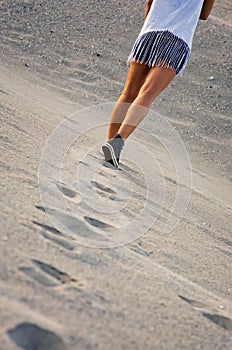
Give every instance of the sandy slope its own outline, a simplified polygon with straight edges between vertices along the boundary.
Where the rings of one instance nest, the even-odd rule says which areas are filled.
[[[98,146],[105,137],[106,126],[99,125],[99,112],[102,108],[100,124],[104,121],[112,105],[101,105],[117,98],[126,75],[125,58],[140,26],[142,3],[124,1],[96,2],[91,0],[78,6],[75,1],[54,2],[1,2],[2,38],[2,62],[0,70],[1,118],[1,204],[0,277],[0,350],[27,349],[63,349],[230,349],[232,344],[231,259],[231,226],[230,139],[231,135],[229,62],[227,56],[231,32],[229,0],[216,5],[212,18],[207,24],[201,23],[196,34],[191,60],[183,78],[175,81],[156,102],[150,118],[128,143],[122,162],[122,170],[117,172],[102,165]],[[182,188],[186,194],[190,188],[185,182],[179,182],[174,168],[166,151],[146,130],[156,130],[157,111],[168,119],[184,140],[192,162],[192,196],[187,210],[179,225],[171,234],[164,234],[165,224],[170,216],[177,188]],[[135,237],[150,219],[157,215],[158,219],[146,233],[133,242],[114,249],[91,248],[77,243],[106,245],[124,238],[120,228],[122,223],[130,222],[147,202],[149,207],[135,228],[127,232],[126,243]],[[139,154],[137,166],[126,157],[137,143],[144,145],[155,157],[163,172],[161,178],[158,169],[146,167],[145,175],[141,170],[143,156]],[[60,137],[51,154],[45,153],[49,173],[38,186],[38,174],[42,150],[48,137],[63,120]],[[79,136],[67,151],[63,160],[62,179],[57,177],[56,164],[68,136]],[[125,204],[117,216],[95,210],[99,202],[116,209]],[[146,177],[151,183],[151,195],[146,202]],[[47,195],[46,209],[40,197],[39,189]],[[165,202],[161,206],[163,182],[166,190]],[[88,177],[88,169],[95,169],[94,177]],[[44,212],[44,207],[56,225],[55,227]],[[83,173],[78,181],[76,176],[79,170]],[[82,130],[92,126],[91,130],[83,134]],[[97,103],[97,107],[83,108]],[[134,17],[129,14],[132,6]],[[86,193],[80,192],[80,185]],[[60,221],[64,226],[60,231]]]

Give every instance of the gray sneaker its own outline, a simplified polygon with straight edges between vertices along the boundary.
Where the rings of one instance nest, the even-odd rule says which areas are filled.
[[[124,145],[124,141],[120,135],[118,133],[114,138],[109,141],[105,142],[102,146],[102,150],[104,154],[105,158],[105,161],[110,163],[116,167],[117,168],[118,168],[120,156],[122,150]]]

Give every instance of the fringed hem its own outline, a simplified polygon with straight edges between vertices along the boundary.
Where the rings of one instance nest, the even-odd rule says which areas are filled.
[[[171,31],[156,31],[148,32],[138,37],[134,44],[134,45],[126,63],[130,64],[131,62],[144,63],[151,67],[155,66],[168,68],[176,71],[176,75],[181,75],[186,65],[190,55],[190,49],[186,42],[182,39],[170,32]]]

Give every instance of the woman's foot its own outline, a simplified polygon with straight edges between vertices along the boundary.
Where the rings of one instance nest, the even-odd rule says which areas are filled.
[[[110,163],[116,167],[117,168],[118,168],[120,156],[122,150],[124,145],[124,141],[122,137],[118,134],[114,137],[114,138],[106,142],[102,145],[102,150],[104,154],[105,158],[105,161]]]

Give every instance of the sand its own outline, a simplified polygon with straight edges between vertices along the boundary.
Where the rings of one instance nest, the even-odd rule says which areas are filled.
[[[128,142],[123,153],[121,170],[116,171],[103,165],[100,145],[106,135],[106,124],[114,104],[122,89],[127,73],[126,59],[143,20],[144,3],[133,1],[91,1],[78,3],[71,1],[44,1],[1,1],[1,64],[0,68],[1,124],[1,153],[0,320],[0,350],[31,349],[48,350],[71,349],[169,349],[232,349],[231,250],[231,65],[229,57],[231,50],[231,8],[229,0],[217,2],[208,22],[200,22],[196,32],[191,58],[183,77],[176,79],[156,100],[148,117]],[[177,206],[173,213],[173,205],[180,194]],[[152,163],[149,154],[156,160]]]

